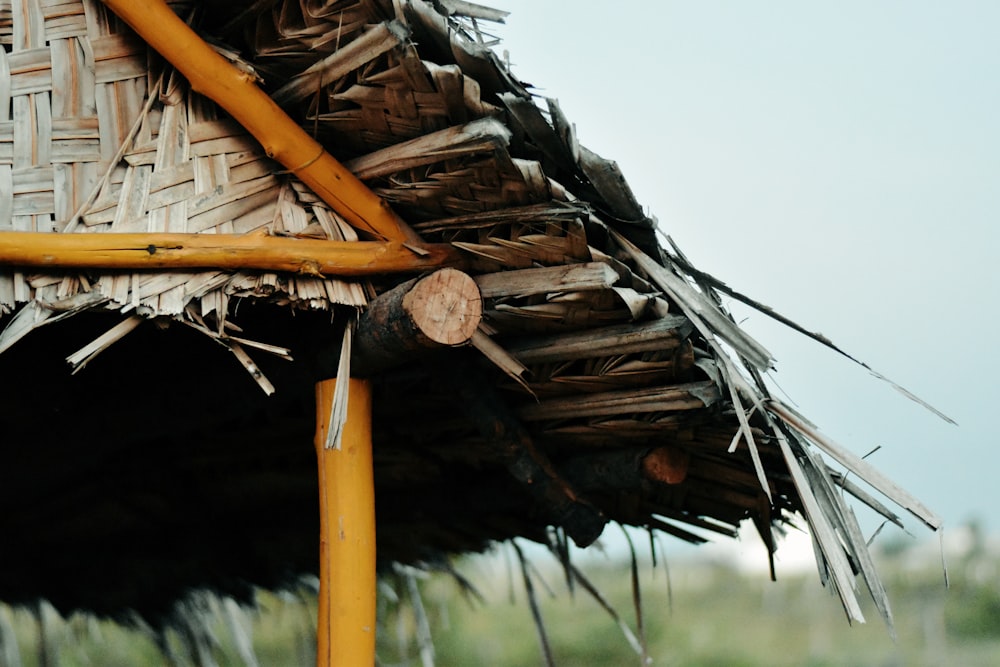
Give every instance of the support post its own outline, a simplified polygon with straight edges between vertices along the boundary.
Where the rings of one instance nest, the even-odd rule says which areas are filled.
[[[317,631],[317,667],[350,666],[366,667],[375,664],[376,603],[374,484],[372,453],[371,387],[367,380],[341,380],[350,382],[347,416],[339,449],[327,449],[325,445],[337,379],[320,381],[316,386],[317,425],[315,439],[318,460],[320,503],[320,586]]]

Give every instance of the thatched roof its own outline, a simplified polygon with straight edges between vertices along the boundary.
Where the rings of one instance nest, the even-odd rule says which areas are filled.
[[[772,549],[777,529],[803,515],[817,543],[822,568],[853,618],[860,618],[854,574],[859,571],[881,607],[887,605],[843,489],[898,523],[899,517],[851,480],[861,478],[935,528],[939,519],[853,454],[830,442],[767,391],[761,377],[772,365],[771,354],[733,323],[717,294],[726,287],[692,268],[676,248],[666,247],[615,165],[582,146],[555,100],[535,97],[494,54],[495,39],[484,29],[504,14],[456,0],[277,1],[200,4],[192,19],[201,34],[260,83],[271,97],[429,243],[451,244],[483,295],[483,323],[471,346],[447,350],[375,373],[375,444],[379,559],[411,563],[485,549],[494,541],[520,536],[546,543],[551,525],[581,545],[592,543],[608,520],[660,531],[697,543],[705,532],[730,536],[749,518]],[[336,373],[342,333],[369,301],[408,278],[385,274],[363,279],[244,270],[44,270],[13,267],[0,272],[3,465],[0,474],[0,529],[9,546],[0,552],[0,599],[18,603],[46,596],[60,609],[116,614],[133,609],[155,620],[188,590],[206,587],[238,594],[254,586],[276,587],[315,569],[317,513],[312,383]],[[0,230],[87,234],[142,232],[273,235],[347,241],[369,238],[266,154],[258,141],[189,84],[96,0],[59,4],[24,0],[15,14],[0,2]],[[820,451],[854,474],[834,471]]]

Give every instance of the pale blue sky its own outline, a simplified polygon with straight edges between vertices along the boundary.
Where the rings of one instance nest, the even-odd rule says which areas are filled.
[[[996,268],[1000,254],[1000,2],[730,2],[489,0],[486,4],[513,11],[500,30],[515,74],[559,101],[586,146],[619,163],[638,197],[697,266],[815,330],[952,416],[960,426],[950,426],[853,365],[753,313],[734,307],[750,331],[778,357],[777,382],[824,431],[859,454],[883,446],[870,460],[925,501],[954,526],[974,516],[1000,531],[1000,448],[993,420],[1000,414],[1000,344]],[[924,537],[915,520],[910,529]]]

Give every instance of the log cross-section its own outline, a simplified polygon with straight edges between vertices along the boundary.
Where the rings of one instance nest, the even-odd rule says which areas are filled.
[[[628,451],[624,450],[589,452],[572,458],[562,463],[560,469],[565,478],[577,488],[587,492],[596,491],[605,493],[623,490],[635,491],[648,482],[669,485],[681,484],[686,480],[690,464],[690,452],[672,445],[662,445],[651,448],[647,447]]]
[[[359,322],[351,362],[352,374],[363,377],[399,365],[431,350],[467,344],[479,326],[482,314],[482,304],[479,290],[471,277],[455,269],[445,268],[424,277],[406,282],[386,292],[371,302]]]

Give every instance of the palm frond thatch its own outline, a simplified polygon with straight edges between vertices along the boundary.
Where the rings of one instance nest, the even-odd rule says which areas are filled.
[[[254,75],[284,110],[411,224],[425,241],[456,247],[482,293],[484,319],[472,349],[448,349],[376,375],[375,441],[380,561],[412,563],[485,548],[494,541],[522,537],[546,543],[546,527],[559,524],[579,545],[591,543],[608,521],[653,528],[696,543],[703,529],[731,536],[748,517],[766,532],[802,512],[813,530],[822,562],[851,617],[861,619],[853,574],[858,568],[887,621],[889,609],[842,489],[879,508],[881,504],[826,466],[817,447],[933,528],[941,524],[934,514],[769,397],[761,375],[771,367],[771,354],[736,325],[701,273],[663,247],[616,165],[583,147],[555,100],[538,101],[493,53],[482,24],[503,14],[463,2],[359,0],[278,0],[260,3],[177,3],[174,8],[242,69]],[[315,568],[316,493],[310,443],[312,382],[340,367],[343,332],[358,310],[403,279],[377,275],[366,281],[245,270],[125,271],[22,270],[0,270],[0,374],[17,379],[0,408],[7,464],[0,475],[0,526],[16,547],[0,552],[0,598],[19,603],[45,596],[63,611],[84,607],[106,615],[134,611],[161,622],[186,591],[207,586],[240,597],[254,585],[277,587]],[[50,3],[20,0],[0,27],[0,240],[4,230],[81,234],[118,232],[249,233],[354,241],[365,236],[267,155],[255,139],[153,53],[96,0]],[[70,377],[63,360],[87,370]]]

